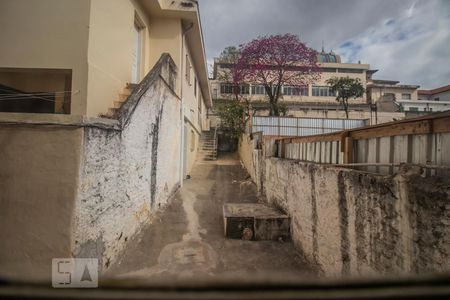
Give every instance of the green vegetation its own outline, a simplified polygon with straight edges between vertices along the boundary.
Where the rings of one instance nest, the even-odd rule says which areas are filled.
[[[365,91],[360,79],[356,78],[342,77],[338,78],[337,76],[333,78],[329,79],[325,82],[330,86],[332,91],[336,94],[336,100],[342,104],[344,108],[346,115],[347,120],[348,118],[348,110],[349,102],[348,104],[349,99],[353,98],[355,99],[362,96]]]

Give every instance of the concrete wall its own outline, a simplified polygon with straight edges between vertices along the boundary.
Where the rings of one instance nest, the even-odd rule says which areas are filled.
[[[74,199],[77,192],[80,159],[82,151],[83,129],[74,127],[46,127],[6,125],[1,125],[0,130],[0,236],[1,243],[0,252],[0,276],[4,278],[13,277],[22,280],[38,277],[50,278],[51,259],[59,257],[70,257],[72,249],[72,239],[74,203]],[[13,114],[8,114],[10,119]]]
[[[152,213],[164,205],[180,184],[180,110],[181,102],[162,80],[158,79],[140,99],[124,129],[120,131],[96,128],[86,128],[84,142],[84,157],[81,167],[79,195],[76,200],[74,241],[75,247],[74,254],[78,257],[99,257],[103,268],[106,269],[123,248],[128,238],[137,233],[142,225],[151,221]]]
[[[168,80],[162,80],[170,60],[166,55],[144,80],[145,81],[123,106],[119,120],[99,119],[67,115],[25,114],[0,113],[0,236],[2,243],[0,250],[0,276],[7,278],[11,277],[49,279],[52,257],[99,257],[101,268],[106,269],[115,259],[132,235],[136,234],[143,225],[149,223],[154,212],[165,205],[179,186],[181,177],[180,150],[181,122],[180,117],[181,101],[167,84]]]
[[[268,201],[285,210],[291,217],[292,238],[296,247],[317,264],[326,276],[350,275],[355,276],[386,275],[448,270],[450,261],[450,231],[449,216],[450,194],[447,181],[438,177],[422,178],[414,168],[403,168],[396,177],[378,175],[341,168],[334,168],[315,164],[283,159],[270,158],[265,160],[264,188]]]
[[[72,69],[72,89],[75,93],[72,97],[71,114],[80,115],[87,113],[86,99],[87,95],[87,54],[91,0],[81,0],[77,1],[69,0],[0,0],[0,37],[3,41],[0,50],[0,68],[39,68],[62,69]]]
[[[247,170],[251,177],[253,181],[256,181],[255,169],[253,159],[253,151],[255,148],[255,141],[251,139],[249,134],[243,134],[239,140],[238,151],[240,159],[246,170]]]

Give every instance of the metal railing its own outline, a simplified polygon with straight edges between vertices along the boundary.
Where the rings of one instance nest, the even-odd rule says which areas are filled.
[[[217,146],[218,142],[217,129],[217,125],[214,129],[214,133],[213,150],[213,158],[216,159],[217,159]]]
[[[418,165],[427,169],[427,175],[442,174],[449,174],[450,160],[450,111],[422,117],[387,123],[320,135],[285,138],[275,138],[278,145],[278,157],[308,161],[319,163],[336,164],[353,167],[367,171],[387,174],[391,174],[397,171],[399,164],[406,163]]]
[[[254,116],[252,119],[251,128],[251,132],[263,132],[263,135],[270,136],[306,136],[330,133],[343,130],[357,128],[366,125],[367,121],[362,119],[347,119],[315,118],[291,117],[278,117]]]

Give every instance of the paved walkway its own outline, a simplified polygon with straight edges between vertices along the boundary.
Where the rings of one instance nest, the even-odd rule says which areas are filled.
[[[214,162],[198,163],[171,203],[165,210],[159,213],[155,221],[130,243],[127,250],[118,261],[109,268],[105,275],[154,279],[194,278],[218,276],[235,278],[249,276],[253,277],[279,276],[310,276],[315,273],[305,262],[301,255],[297,253],[290,242],[229,240],[224,237],[223,228],[222,205],[226,202],[257,202],[255,187],[235,156],[228,155]]]

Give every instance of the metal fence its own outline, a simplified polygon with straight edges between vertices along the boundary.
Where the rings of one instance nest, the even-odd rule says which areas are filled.
[[[450,111],[419,118],[388,123],[317,136],[276,138],[279,150],[277,156],[284,158],[304,160],[318,163],[337,164],[342,164],[357,168],[362,170],[387,174],[391,174],[396,172],[400,164],[405,163],[420,165],[427,169],[427,175],[450,175]]]
[[[251,132],[263,132],[264,135],[269,136],[306,136],[330,133],[343,130],[361,127],[366,125],[367,120],[355,119],[340,119],[318,118],[285,117],[277,117],[255,116],[252,119]]]

